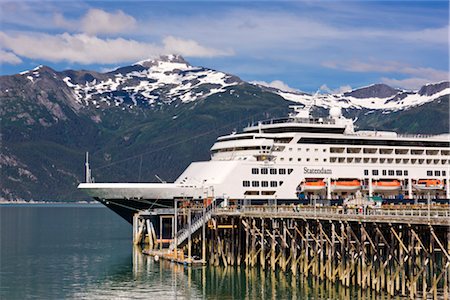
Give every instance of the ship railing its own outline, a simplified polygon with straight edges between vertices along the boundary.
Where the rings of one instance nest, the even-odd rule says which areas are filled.
[[[329,124],[333,125],[336,124],[336,120],[329,118],[301,118],[291,117],[289,118],[279,118],[263,120],[255,123],[255,122],[251,123],[250,127],[254,127],[260,125],[258,124],[265,125],[271,125],[275,124],[292,123],[313,124]]]
[[[429,138],[436,137],[439,135],[431,134],[398,134],[397,137],[404,138]]]

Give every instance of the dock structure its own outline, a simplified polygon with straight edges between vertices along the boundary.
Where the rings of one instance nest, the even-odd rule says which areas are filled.
[[[350,208],[342,207],[321,207],[286,205],[240,205],[221,199],[213,199],[207,204],[193,202],[177,204],[174,209],[145,211],[135,215],[134,230],[134,244],[144,244],[147,253],[184,264],[208,264],[218,266],[242,266],[280,272],[290,272],[295,276],[313,277],[320,280],[341,283],[344,287],[357,286],[377,292],[413,298],[450,299],[450,211],[448,206],[395,207],[372,209],[365,207]]]

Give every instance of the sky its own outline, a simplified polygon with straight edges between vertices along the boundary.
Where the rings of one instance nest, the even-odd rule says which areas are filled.
[[[449,2],[445,0],[431,1],[238,1],[14,1],[0,0],[0,75],[15,74],[42,64],[57,70],[74,69],[106,71],[138,61],[166,54],[180,54],[193,65],[206,67],[237,75],[242,79],[281,88],[314,92],[341,92],[375,83],[384,83],[393,87],[414,90],[425,84],[449,79]]]

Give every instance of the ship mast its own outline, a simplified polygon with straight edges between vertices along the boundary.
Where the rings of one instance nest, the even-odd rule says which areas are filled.
[[[90,183],[92,182],[91,175],[91,170],[89,164],[89,152],[86,152],[86,156],[85,169],[86,179],[86,183]]]

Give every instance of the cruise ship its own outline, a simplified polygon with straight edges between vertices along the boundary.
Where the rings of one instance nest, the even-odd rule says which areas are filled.
[[[431,135],[407,135],[384,131],[356,131],[352,120],[344,117],[339,108],[331,108],[328,117],[312,117],[309,107],[291,106],[293,110],[288,117],[262,121],[244,128],[242,132],[219,137],[212,147],[210,160],[191,163],[185,171],[172,183],[92,183],[88,163],[86,169],[86,183],[81,183],[78,187],[117,213],[131,223],[134,213],[139,210],[152,208],[173,207],[175,199],[224,199],[249,203],[302,203],[313,200],[347,200],[357,198],[372,199],[376,197],[385,201],[431,199],[439,200],[450,199],[450,134]]]

